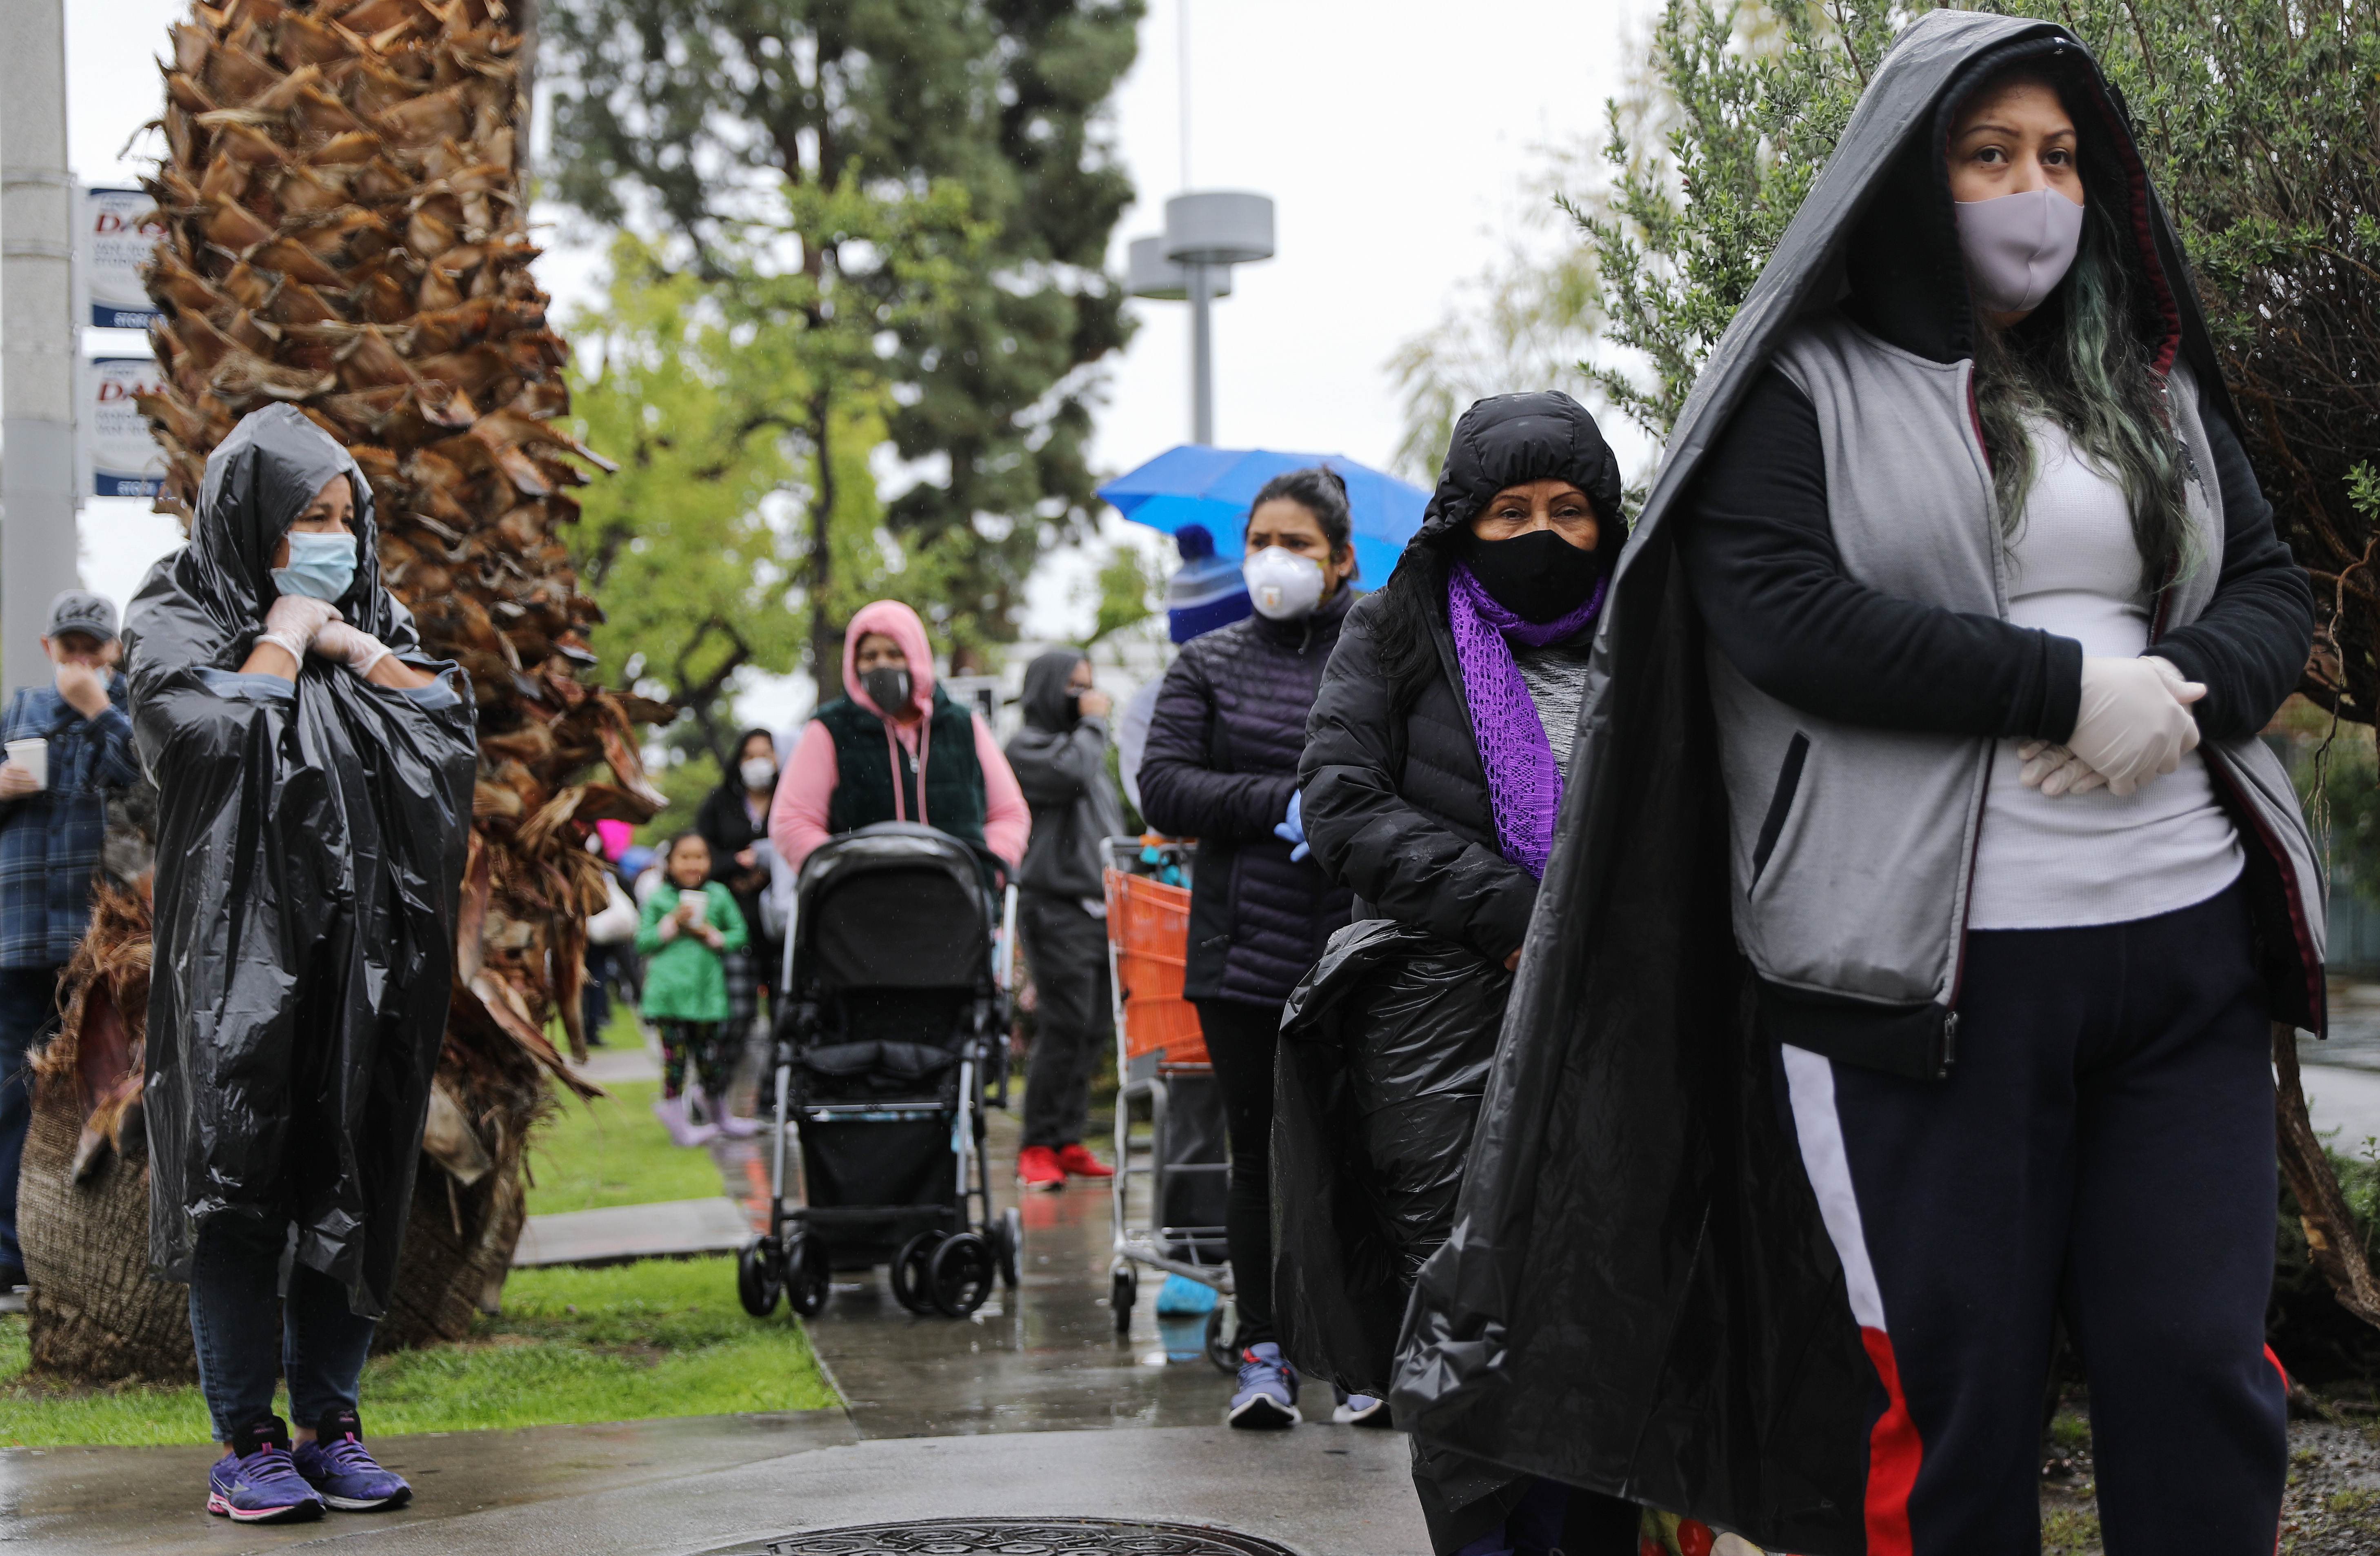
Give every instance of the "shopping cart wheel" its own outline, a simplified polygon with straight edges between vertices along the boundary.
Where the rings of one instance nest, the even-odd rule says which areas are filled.
[[[929,1270],[931,1258],[943,1235],[941,1232],[930,1230],[915,1234],[901,1246],[890,1269],[892,1289],[896,1300],[909,1312],[922,1314],[931,1310]]]
[[[1228,1299],[1220,1300],[1208,1315],[1204,1331],[1204,1352],[1210,1364],[1226,1376],[1236,1377],[1240,1362],[1235,1306]]]
[[[1022,1243],[1021,1216],[1019,1210],[1013,1207],[1002,1211],[988,1227],[988,1239],[991,1246],[998,1276],[1002,1286],[1013,1291],[1018,1286]]]
[[[757,1239],[740,1250],[737,1262],[737,1292],[743,1308],[753,1317],[765,1318],[775,1310],[785,1286],[769,1239]]]
[[[825,1249],[814,1236],[804,1235],[795,1242],[786,1260],[786,1287],[793,1312],[805,1319],[817,1317],[827,1305],[832,1290],[830,1268]]]
[[[981,1307],[991,1292],[995,1279],[993,1252],[984,1237],[973,1232],[962,1232],[944,1240],[930,1258],[929,1288],[934,1307],[952,1319],[965,1318]]]
[[[1131,1327],[1131,1314],[1136,1296],[1136,1275],[1128,1263],[1119,1262],[1111,1274],[1111,1307],[1115,1331],[1120,1335],[1128,1334]]]

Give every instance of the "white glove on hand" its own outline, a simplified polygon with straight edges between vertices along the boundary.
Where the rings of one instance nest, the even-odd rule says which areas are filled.
[[[265,617],[265,629],[259,640],[276,644],[300,663],[325,624],[339,620],[339,613],[334,604],[304,595],[285,594],[277,598]]]
[[[390,656],[393,651],[370,635],[343,621],[334,621],[321,627],[311,645],[311,651],[325,658],[343,661],[357,676],[367,676],[380,661]]]
[[[2083,794],[2106,785],[2107,778],[2074,754],[2070,748],[2036,739],[2021,744],[2017,752],[2023,764],[2019,779],[2025,787],[2038,787],[2045,796],[2053,797],[2065,793]]]
[[[2075,727],[2067,744],[2075,757],[2105,778],[2110,793],[2127,796],[2153,777],[2176,771],[2181,756],[2196,748],[2201,736],[2187,705],[2205,696],[2205,686],[2185,680],[2170,663],[2158,658],[2085,657],[2081,672],[2081,702]]]

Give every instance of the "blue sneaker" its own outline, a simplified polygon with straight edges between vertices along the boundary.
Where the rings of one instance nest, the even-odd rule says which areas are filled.
[[[293,1454],[296,1469],[331,1508],[355,1513],[396,1508],[410,1501],[411,1488],[402,1477],[378,1465],[361,1441],[359,1419],[354,1411],[334,1411],[322,1417],[315,1442],[299,1444]]]
[[[1282,1429],[1298,1424],[1302,1418],[1295,1404],[1299,1381],[1294,1368],[1282,1357],[1277,1343],[1266,1342],[1244,1350],[1237,1376],[1237,1389],[1228,1407],[1227,1425],[1243,1429]]]
[[[267,1416],[234,1435],[232,1453],[220,1458],[210,1467],[208,1512],[243,1523],[296,1522],[322,1517],[324,1501],[298,1471],[292,1457],[285,1424],[278,1416]]]

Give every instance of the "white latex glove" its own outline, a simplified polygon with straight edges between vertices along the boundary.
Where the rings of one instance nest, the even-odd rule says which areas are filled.
[[[339,613],[334,604],[304,595],[286,594],[277,597],[265,617],[265,629],[259,640],[273,642],[300,663],[324,625],[339,620]]]
[[[2087,657],[2082,661],[2080,707],[2075,727],[2067,744],[2076,758],[2104,776],[2110,793],[2128,796],[2143,782],[2177,770],[2181,756],[2198,747],[2200,735],[2187,705],[2204,696],[2205,686],[2183,679],[2175,666],[2158,658]]]
[[[332,621],[319,630],[311,645],[311,651],[325,658],[343,662],[358,676],[367,676],[381,660],[389,657],[392,651],[372,636],[343,621]]]
[[[2019,779],[2025,787],[2038,787],[2045,796],[2053,797],[2067,793],[2083,794],[2106,785],[2107,778],[2075,755],[2070,748],[2037,739],[2022,743],[2017,753],[2023,764]]]

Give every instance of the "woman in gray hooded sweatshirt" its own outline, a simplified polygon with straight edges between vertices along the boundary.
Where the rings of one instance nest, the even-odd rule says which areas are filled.
[[[1123,820],[1107,761],[1111,699],[1093,686],[1091,663],[1082,651],[1062,648],[1038,656],[1026,668],[1021,700],[1025,723],[1004,750],[1033,815],[1030,840],[1018,877],[1020,934],[1037,993],[1037,1031],[1028,1075],[1019,1175],[1026,1189],[1060,1189],[1069,1175],[1105,1179],[1112,1174],[1083,1144],[1089,1076],[1100,1043],[1111,1036],[1101,841],[1123,832]]]

